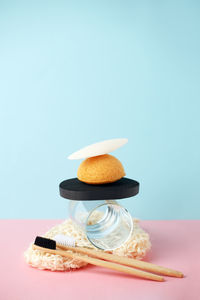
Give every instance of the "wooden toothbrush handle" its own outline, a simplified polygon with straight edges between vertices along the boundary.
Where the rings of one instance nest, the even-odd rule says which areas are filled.
[[[129,266],[148,271],[159,274],[166,275],[166,276],[179,277],[179,278],[183,277],[183,273],[179,271],[174,270],[160,266],[147,262],[141,261],[131,258],[123,257],[103,252],[97,251],[95,250],[82,247],[67,247],[57,243],[58,247],[64,250],[70,250],[74,252],[85,254],[89,256],[95,257],[106,260],[110,261]]]
[[[98,266],[103,267],[117,271],[143,278],[156,281],[164,281],[164,278],[160,276],[129,267],[123,265],[117,264],[110,262],[82,255],[61,250],[56,249],[58,250],[49,249],[33,245],[33,249],[42,251],[43,252],[49,253],[66,257],[79,260],[94,265]]]

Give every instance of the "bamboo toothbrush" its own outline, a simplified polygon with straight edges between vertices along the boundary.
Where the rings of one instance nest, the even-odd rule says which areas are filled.
[[[78,253],[86,254],[86,255],[106,260],[115,262],[121,264],[133,267],[158,274],[168,276],[181,278],[183,277],[183,273],[179,271],[174,270],[160,266],[147,262],[141,261],[131,258],[123,257],[103,252],[97,251],[91,248],[92,249],[81,247],[76,246],[76,242],[74,238],[66,236],[62,234],[59,234],[54,237],[54,239],[56,242],[57,247],[58,247],[63,250],[67,250],[74,251]]]
[[[52,254],[59,255],[70,258],[79,260],[94,265],[107,268],[121,272],[138,277],[151,280],[158,281],[164,281],[164,277],[150,273],[136,269],[122,265],[111,262],[106,261],[94,258],[79,254],[71,252],[56,249],[56,243],[54,240],[48,239],[41,237],[36,237],[34,245],[33,244],[33,249]],[[75,248],[72,247],[73,252]]]

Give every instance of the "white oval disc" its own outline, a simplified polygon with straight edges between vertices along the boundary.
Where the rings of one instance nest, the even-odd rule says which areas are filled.
[[[121,138],[119,139],[115,139],[107,140],[90,145],[83,148],[76,152],[75,152],[68,156],[68,159],[74,160],[75,159],[83,159],[100,155],[106,154],[111,152],[122,146],[128,142],[128,139],[126,138]]]

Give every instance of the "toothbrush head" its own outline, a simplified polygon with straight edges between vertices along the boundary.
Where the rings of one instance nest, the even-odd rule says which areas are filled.
[[[49,249],[51,249],[55,250],[56,248],[56,242],[53,240],[46,238],[38,236],[37,236],[34,243],[35,245],[41,247]]]
[[[54,236],[54,240],[55,240],[57,244],[59,244],[63,246],[70,247],[75,247],[76,245],[76,241],[74,237],[67,236],[62,234],[58,234]]]

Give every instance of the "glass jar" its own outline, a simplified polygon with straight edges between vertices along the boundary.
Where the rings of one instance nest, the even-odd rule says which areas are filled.
[[[79,225],[83,228],[88,239],[94,246],[100,249],[107,250],[112,250],[119,247],[128,240],[130,236],[133,229],[133,223],[132,218],[128,211],[118,203],[114,200],[107,200],[85,201],[75,201],[71,200],[69,203],[69,214],[72,219]]]

